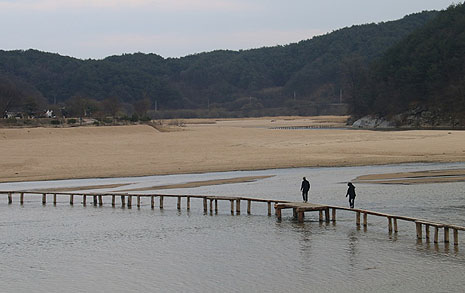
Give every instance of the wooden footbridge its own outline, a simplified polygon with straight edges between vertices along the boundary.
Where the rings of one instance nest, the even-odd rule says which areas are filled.
[[[164,198],[177,198],[177,209],[181,210],[182,199],[185,199],[187,211],[191,209],[191,199],[198,199],[203,201],[203,212],[218,213],[218,201],[230,201],[231,213],[241,214],[241,202],[247,202],[247,214],[251,214],[251,207],[252,203],[266,203],[268,216],[272,216],[272,208],[274,208],[277,219],[281,222],[283,209],[292,209],[294,218],[300,223],[304,222],[305,213],[313,211],[319,212],[319,222],[336,222],[336,210],[352,212],[355,213],[355,222],[358,227],[362,226],[368,227],[368,215],[386,218],[388,230],[389,234],[398,232],[398,221],[406,221],[415,223],[417,239],[423,240],[423,226],[424,228],[426,241],[431,241],[430,234],[430,228],[434,227],[434,234],[433,239],[434,243],[439,243],[439,232],[441,228],[443,232],[443,242],[447,245],[450,241],[450,230],[453,230],[453,241],[454,245],[458,245],[458,231],[465,231],[465,227],[451,224],[439,223],[417,218],[387,214],[368,210],[347,208],[345,207],[286,201],[282,200],[241,197],[215,196],[203,195],[178,195],[156,194],[132,194],[110,193],[72,193],[33,191],[0,191],[0,194],[6,194],[8,197],[8,204],[13,204],[13,197],[18,197],[20,205],[24,205],[24,197],[41,197],[41,201],[43,205],[47,205],[47,199],[52,196],[52,204],[57,205],[57,196],[64,197],[69,197],[69,204],[74,205],[76,197],[80,197],[82,205],[86,206],[89,197],[89,202],[95,206],[100,206],[104,205],[103,198],[111,198],[111,206],[116,207],[116,197],[120,198],[119,204],[123,207],[131,208],[135,198],[135,204],[139,209],[141,206],[141,198],[150,199],[151,208],[155,209],[155,199],[158,198],[159,208],[164,209]],[[363,222],[360,221],[363,215]]]

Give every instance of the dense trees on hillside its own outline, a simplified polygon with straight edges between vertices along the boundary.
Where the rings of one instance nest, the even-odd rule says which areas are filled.
[[[78,115],[86,115],[91,112],[114,116],[119,111],[144,115],[150,110],[159,109],[163,110],[182,109],[184,114],[189,109],[202,109],[214,116],[234,112],[244,115],[265,114],[317,114],[326,109],[329,104],[339,102],[342,93],[343,101],[356,100],[357,95],[367,91],[359,86],[364,80],[363,73],[370,63],[403,38],[435,17],[438,12],[423,12],[407,16],[399,21],[354,26],[290,45],[239,51],[222,50],[192,55],[181,58],[163,58],[157,55],[140,53],[109,57],[102,60],[82,60],[34,50],[20,51],[0,51],[0,74],[11,77],[0,81],[0,88],[10,89],[16,94],[9,96],[16,102],[8,106],[25,107],[25,100],[20,101],[20,97],[33,97],[34,101],[65,105],[69,112]]]
[[[376,114],[382,116],[389,116],[410,111],[427,111],[438,120],[449,121],[454,125],[465,125],[465,4],[452,5],[446,10],[439,13],[436,18],[407,37],[391,49],[367,71],[359,71],[358,78],[366,80],[361,84],[357,84],[356,90],[360,94],[352,102],[352,111],[357,115]]]

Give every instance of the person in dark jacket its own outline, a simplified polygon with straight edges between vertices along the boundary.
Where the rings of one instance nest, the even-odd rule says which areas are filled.
[[[302,195],[303,197],[303,201],[306,202],[308,201],[308,192],[310,189],[310,185],[309,180],[308,182],[304,176],[303,179],[301,186]]]
[[[354,202],[356,195],[355,190],[355,186],[351,183],[349,182],[347,185],[349,186],[346,195],[346,197],[349,196],[349,202],[350,208],[354,208]]]

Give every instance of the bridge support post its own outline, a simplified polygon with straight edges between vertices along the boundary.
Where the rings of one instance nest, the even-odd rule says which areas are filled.
[[[428,241],[429,243],[430,237],[430,225],[426,224],[425,225],[425,237],[426,241]]]
[[[457,229],[453,229],[454,245],[457,246],[458,244],[458,231]]]
[[[417,240],[418,239],[422,239],[422,224],[417,222],[416,225]]]
[[[247,214],[251,214],[251,200],[248,200],[247,203]]]
[[[449,243],[449,227],[444,227],[444,241],[445,243]]]
[[[434,243],[438,243],[439,227],[435,226],[434,239]]]

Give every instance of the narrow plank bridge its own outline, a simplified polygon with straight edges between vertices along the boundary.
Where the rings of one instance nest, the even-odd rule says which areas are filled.
[[[282,221],[282,209],[292,209],[294,217],[300,223],[304,222],[305,213],[313,211],[319,212],[319,221],[336,222],[336,210],[345,211],[356,213],[355,222],[358,227],[362,225],[367,228],[368,222],[368,215],[382,217],[386,218],[388,230],[389,234],[398,232],[398,220],[406,221],[415,223],[417,239],[423,240],[423,226],[424,228],[426,241],[431,241],[430,234],[430,228],[434,227],[434,234],[433,239],[434,243],[439,243],[439,232],[441,228],[443,232],[443,242],[447,245],[450,241],[450,230],[453,230],[453,241],[454,245],[458,245],[458,231],[465,231],[465,227],[451,224],[439,223],[412,217],[394,215],[367,210],[349,208],[337,206],[285,201],[283,200],[242,197],[215,196],[205,195],[178,195],[156,194],[132,194],[110,193],[76,193],[54,192],[52,193],[40,191],[0,191],[0,194],[6,194],[8,197],[8,204],[12,204],[14,196],[19,198],[19,203],[23,206],[25,196],[41,197],[41,201],[43,205],[47,205],[47,198],[52,196],[52,204],[57,205],[57,196],[64,197],[69,197],[69,204],[74,205],[76,196],[81,198],[81,203],[85,206],[89,197],[89,204],[103,206],[103,198],[111,198],[111,206],[116,207],[116,198],[119,197],[121,206],[131,208],[135,198],[135,205],[140,208],[142,198],[150,199],[151,208],[155,209],[155,199],[158,198],[160,210],[164,208],[164,198],[177,198],[177,209],[181,210],[182,199],[185,199],[187,211],[191,209],[191,199],[199,199],[203,201],[203,209],[205,213],[210,212],[218,212],[218,201],[230,201],[231,213],[241,214],[241,202],[247,202],[247,214],[251,214],[251,207],[252,203],[266,203],[267,207],[268,216],[272,216],[272,208],[274,208],[277,219]],[[363,222],[360,221],[363,215]]]

